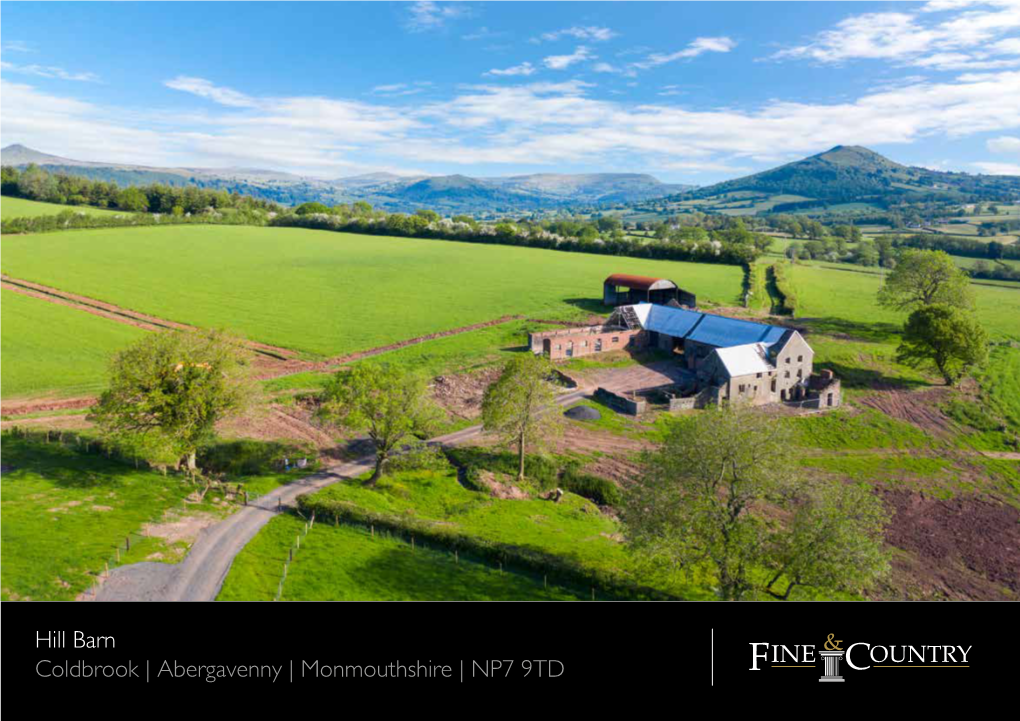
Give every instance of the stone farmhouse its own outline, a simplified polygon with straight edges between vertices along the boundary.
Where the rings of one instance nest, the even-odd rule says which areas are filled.
[[[722,316],[670,305],[641,304],[618,306],[603,325],[564,329],[532,334],[529,339],[532,352],[544,354],[553,360],[580,357],[613,350],[655,348],[668,353],[688,372],[688,380],[679,392],[689,400],[682,403],[678,400],[678,407],[696,407],[727,401],[741,401],[757,405],[780,402],[794,402],[811,407],[836,407],[841,401],[840,383],[828,370],[813,376],[813,350],[797,330]]]

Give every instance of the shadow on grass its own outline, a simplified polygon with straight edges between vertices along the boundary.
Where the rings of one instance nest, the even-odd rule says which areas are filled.
[[[840,379],[844,388],[889,390],[898,389],[906,390],[929,387],[933,384],[922,380],[887,374],[877,370],[828,361],[817,364],[816,370],[829,369]]]
[[[611,306],[604,305],[601,299],[589,298],[570,298],[564,299],[564,302],[592,314],[605,315],[613,310]]]
[[[35,473],[64,488],[82,488],[107,487],[121,483],[125,478],[137,475],[140,471],[120,461],[108,458],[98,451],[88,453],[73,446],[52,442],[48,443],[40,440],[4,436],[2,446],[4,464],[3,483],[16,482],[22,472]]]
[[[796,318],[796,324],[804,326],[807,330],[814,333],[830,335],[837,338],[870,342],[897,342],[902,331],[902,326],[886,322],[863,322],[831,317],[821,317],[819,318]]]
[[[542,577],[504,567],[503,572],[463,553],[459,564],[454,563],[451,552],[431,549],[414,553],[405,548],[395,548],[378,554],[355,570],[351,575],[360,590],[369,596],[382,598],[403,597],[413,600],[522,600],[542,598],[585,598],[585,592],[560,586],[544,590]]]

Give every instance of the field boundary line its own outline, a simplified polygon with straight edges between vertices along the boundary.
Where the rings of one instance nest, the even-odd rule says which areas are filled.
[[[171,320],[161,318],[106,302],[30,281],[12,277],[6,274],[0,274],[0,286],[21,294],[73,308],[115,321],[152,331],[171,330],[196,330],[198,327]],[[297,351],[245,339],[244,345],[256,352],[283,360],[291,359],[297,356]]]

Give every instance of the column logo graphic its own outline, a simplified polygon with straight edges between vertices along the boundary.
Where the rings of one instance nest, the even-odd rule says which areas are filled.
[[[844,678],[840,674],[839,665],[844,655],[844,651],[841,647],[842,640],[833,640],[834,634],[829,633],[824,644],[824,650],[818,652],[824,663],[824,675],[819,678],[819,682],[843,682]]]

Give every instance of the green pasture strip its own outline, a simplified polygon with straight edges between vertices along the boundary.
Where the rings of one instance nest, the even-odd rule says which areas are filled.
[[[741,269],[736,266],[660,261],[459,242],[357,235],[291,228],[263,228],[243,226],[169,226],[75,231],[3,238],[2,269],[11,276],[43,283],[162,317],[201,326],[227,327],[259,341],[325,356],[343,354],[513,314],[539,318],[576,319],[607,310],[601,305],[602,280],[614,271],[672,278],[704,301],[736,304],[740,293]]]
[[[51,392],[65,396],[97,393],[105,388],[111,355],[143,337],[146,331],[64,306],[3,289],[0,293],[0,340],[2,344],[3,360],[0,394],[5,399]]]

